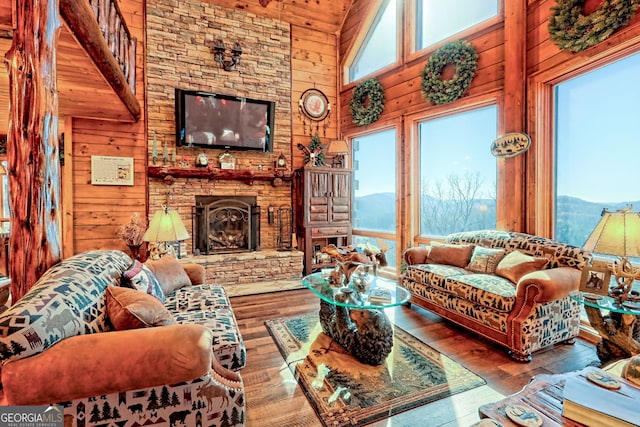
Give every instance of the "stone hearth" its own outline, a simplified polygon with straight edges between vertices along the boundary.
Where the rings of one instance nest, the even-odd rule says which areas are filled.
[[[303,253],[299,251],[279,251],[271,249],[258,251],[182,257],[180,262],[201,264],[205,267],[207,283],[224,285],[245,284],[259,282],[285,280],[298,280],[302,278],[303,264]]]

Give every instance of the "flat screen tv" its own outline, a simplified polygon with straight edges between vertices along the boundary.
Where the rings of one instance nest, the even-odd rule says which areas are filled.
[[[198,91],[175,89],[176,119],[176,142],[178,146],[187,146],[236,150],[251,150],[269,152],[273,151],[273,133],[275,113],[275,102],[251,99]]]

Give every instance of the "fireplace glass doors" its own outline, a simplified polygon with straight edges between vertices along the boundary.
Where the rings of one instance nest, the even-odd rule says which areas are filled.
[[[193,253],[197,255],[249,251],[259,250],[260,241],[260,208],[256,204],[256,197],[250,196],[231,197],[227,196],[196,196],[196,203],[193,209]]]

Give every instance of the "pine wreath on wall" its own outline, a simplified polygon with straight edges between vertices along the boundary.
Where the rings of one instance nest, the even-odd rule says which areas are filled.
[[[561,49],[576,53],[598,44],[607,38],[618,29],[628,24],[630,20],[634,15],[640,3],[640,0],[602,0],[600,6],[590,13],[586,14],[584,10],[585,0],[556,0],[557,5],[552,8],[553,12],[549,19],[548,30],[552,41]]]
[[[350,104],[350,110],[353,122],[359,126],[367,125],[376,121],[380,116],[384,108],[384,91],[379,81],[375,77],[364,81],[357,85],[354,90]]]
[[[473,78],[475,76],[478,64],[478,56],[474,47],[468,42],[464,40],[459,40],[446,44],[434,52],[429,59],[422,73],[422,90],[424,97],[433,103],[438,105],[447,103],[458,99],[464,94],[470,85]],[[442,70],[449,64],[455,65],[455,71],[453,77],[447,80],[442,80]]]

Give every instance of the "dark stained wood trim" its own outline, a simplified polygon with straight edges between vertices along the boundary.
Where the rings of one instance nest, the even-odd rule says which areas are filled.
[[[137,122],[141,116],[141,107],[131,88],[127,79],[104,38],[89,3],[85,0],[60,0],[60,14],[80,44],[87,52],[99,70],[129,111],[133,120]]]

